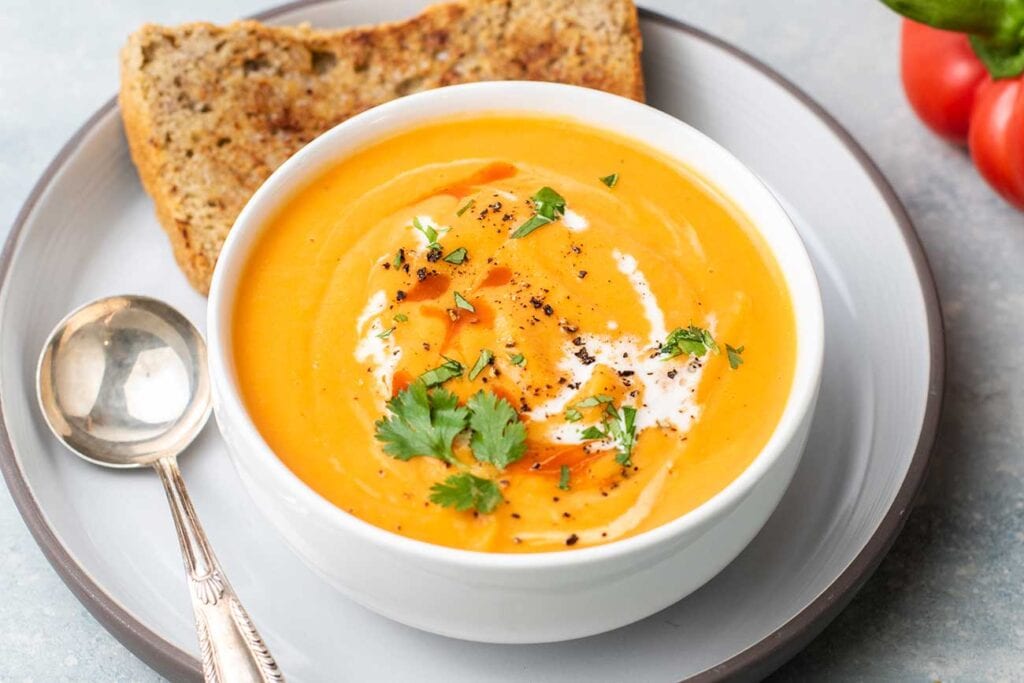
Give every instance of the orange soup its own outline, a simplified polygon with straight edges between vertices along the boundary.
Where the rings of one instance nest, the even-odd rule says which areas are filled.
[[[233,353],[244,402],[264,439],[293,472],[326,499],[371,524],[418,540],[477,551],[532,552],[584,548],[628,537],[667,523],[710,499],[740,474],[765,445],[782,413],[792,381],[796,350],[794,313],[778,265],[746,217],[698,175],[647,147],[571,120],[495,115],[431,123],[372,145],[327,171],[289,200],[262,232],[243,273],[233,320]]]

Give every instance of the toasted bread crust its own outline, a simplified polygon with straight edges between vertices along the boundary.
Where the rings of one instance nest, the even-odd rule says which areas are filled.
[[[146,25],[131,35],[121,54],[121,87],[119,100],[131,154],[182,269],[196,290],[207,294],[218,253],[233,222],[253,192],[289,156],[322,132],[363,110],[411,92],[462,82],[517,79],[558,81],[600,89],[642,101],[644,93],[640,61],[641,39],[633,0],[461,0],[431,7],[408,21],[322,32],[303,27],[271,27],[247,20],[222,27],[200,22],[174,27]]]

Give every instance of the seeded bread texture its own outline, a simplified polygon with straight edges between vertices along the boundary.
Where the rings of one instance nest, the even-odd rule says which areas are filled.
[[[131,154],[182,270],[195,289],[207,294],[218,253],[238,213],[260,184],[295,151],[334,125],[370,107],[413,92],[463,82],[518,79],[557,81],[600,89],[642,101],[644,92],[640,61],[641,40],[633,0],[462,0],[430,7],[416,17],[402,22],[329,31],[301,27],[272,27],[248,20],[221,26],[197,22],[175,27],[145,25],[130,36],[122,52],[119,101]]]

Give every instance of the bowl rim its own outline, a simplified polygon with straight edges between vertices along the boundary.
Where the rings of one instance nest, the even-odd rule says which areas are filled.
[[[711,138],[683,121],[646,104],[601,91],[572,85],[531,81],[499,81],[453,85],[412,94],[378,105],[342,122],[307,144],[271,174],[246,204],[236,220],[222,248],[212,279],[207,316],[209,365],[217,423],[227,422],[246,433],[245,442],[257,445],[255,452],[247,452],[246,466],[256,463],[268,467],[280,486],[339,529],[416,558],[477,569],[550,568],[587,565],[638,553],[669,543],[733,510],[775,465],[815,406],[824,358],[824,316],[818,283],[805,246],[781,203],[757,175]],[[742,204],[760,203],[764,213],[756,219],[748,217],[778,264],[793,304],[797,343],[793,378],[782,414],[763,447],[738,476],[700,505],[668,522],[644,532],[599,545],[568,550],[515,553],[477,551],[445,546],[404,536],[365,521],[330,502],[290,470],[261,436],[241,398],[231,359],[231,316],[239,272],[256,237],[274,212],[325,169],[352,154],[400,132],[450,115],[517,114],[567,119],[654,147],[634,134],[595,121],[592,112],[598,109],[631,116],[666,133],[681,136],[735,175],[735,184],[711,181],[698,169],[699,163],[668,150],[658,150],[664,156],[696,171],[701,179],[745,213]],[[775,241],[760,229],[769,219],[775,223]],[[742,185],[749,194],[747,201],[736,200],[733,190]],[[572,101],[572,108],[548,108],[553,101]],[[236,469],[243,469],[242,461],[230,449]]]

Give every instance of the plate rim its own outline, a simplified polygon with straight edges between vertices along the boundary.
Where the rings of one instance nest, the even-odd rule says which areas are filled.
[[[828,127],[867,174],[897,222],[922,290],[928,331],[930,360],[928,394],[918,442],[904,478],[891,504],[866,544],[833,582],[788,621],[747,649],[693,676],[690,681],[714,681],[736,678],[751,679],[763,677],[786,662],[822,631],[853,598],[887,554],[902,529],[927,473],[944,399],[946,360],[943,320],[934,276],[919,236],[903,204],[875,162],[851,134],[823,106],[773,68],[729,42],[675,18],[643,7],[638,9],[641,18],[687,34],[720,49],[747,64],[787,91]],[[14,453],[0,394],[0,469],[16,506],[38,546],[67,587],[106,630],[143,662],[171,680],[201,680],[199,660],[150,629],[95,582],[58,538],[34,496]],[[41,174],[17,214],[0,255],[0,306],[5,300],[11,265],[27,220],[73,152],[100,121],[117,108],[117,95],[107,101],[76,130]],[[294,0],[249,16],[254,20],[268,20],[295,10],[338,0]]]

